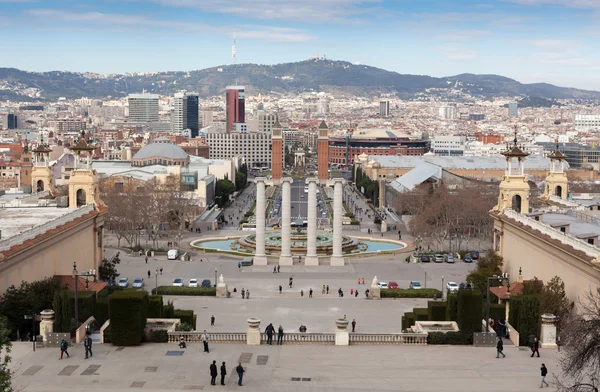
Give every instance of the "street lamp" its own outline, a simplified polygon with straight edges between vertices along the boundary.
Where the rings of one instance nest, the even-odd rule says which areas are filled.
[[[76,262],[74,262],[72,275],[75,281],[74,292],[74,313],[76,326],[78,327],[79,323],[78,318],[78,277],[86,277],[86,290],[89,286],[89,277],[93,277],[95,283],[96,281],[96,270],[90,270],[80,274],[77,270]]]
[[[157,267],[155,273],[155,295],[158,295],[158,281],[159,267]]]
[[[32,314],[30,315],[24,315],[24,319],[27,320],[32,320],[32,338],[33,350],[35,353],[36,349],[36,342],[37,338],[35,332],[35,321],[39,321],[41,320],[40,315],[36,314]]]
[[[214,283],[215,281],[214,285],[216,288],[217,282],[217,270],[215,267],[215,279]]]
[[[491,276],[493,277],[488,277],[487,280],[487,285],[486,298],[487,296],[486,305],[486,328],[485,332],[487,333],[489,330],[490,305],[490,284],[491,280],[506,280],[508,281],[508,285],[510,288],[510,284],[509,277],[508,273],[504,273],[500,276],[496,275]]]
[[[444,287],[444,276],[442,276],[442,289],[441,287],[442,293],[442,299],[444,299],[445,288]]]
[[[427,270],[424,270],[425,274],[424,287],[426,290],[427,286]]]

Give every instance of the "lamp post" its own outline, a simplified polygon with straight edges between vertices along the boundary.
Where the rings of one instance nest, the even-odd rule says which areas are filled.
[[[157,267],[155,273],[155,294],[158,295],[158,281],[159,267]]]
[[[442,299],[444,299],[445,290],[444,287],[444,276],[442,276],[442,288],[441,286],[442,294]]]
[[[487,285],[486,298],[487,296],[486,305],[486,333],[488,332],[489,328],[490,306],[490,282],[493,280],[505,280],[505,278],[508,282],[508,286],[510,287],[510,283],[508,274],[504,272],[501,276],[496,275],[487,278]]]
[[[96,281],[96,270],[90,270],[81,274],[77,271],[76,262],[74,262],[73,266],[73,270],[72,274],[75,281],[74,292],[74,312],[76,327],[80,326],[79,325],[78,316],[78,277],[86,277],[86,290],[89,286],[89,277],[93,277],[95,283]]]
[[[424,286],[425,290],[427,287],[427,270],[424,270],[425,275]]]
[[[24,319],[27,320],[31,320],[32,322],[32,338],[33,350],[35,353],[36,349],[36,342],[37,338],[35,334],[35,321],[39,321],[40,320],[39,315],[35,314],[30,314],[32,315],[24,315]]]
[[[215,278],[214,285],[216,288],[217,282],[217,270],[215,267]]]

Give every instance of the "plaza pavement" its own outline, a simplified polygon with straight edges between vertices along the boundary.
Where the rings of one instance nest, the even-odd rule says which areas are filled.
[[[328,345],[251,346],[235,344],[211,344],[211,354],[203,353],[201,344],[190,344],[182,356],[166,356],[167,351],[180,351],[176,344],[147,344],[137,347],[120,348],[110,345],[94,344],[94,357],[85,361],[83,345],[70,348],[71,358],[59,360],[59,350],[54,348],[31,350],[30,343],[15,343],[11,367],[15,373],[13,380],[16,391],[29,392],[95,392],[140,390],[149,391],[219,390],[236,390],[270,392],[316,391],[329,392],[381,391],[458,392],[480,391],[493,392],[517,391],[524,392],[539,390],[540,363],[545,363],[549,370],[550,390],[554,390],[553,376],[558,370],[558,354],[553,350],[541,350],[541,358],[530,358],[528,352],[512,347],[506,349],[506,359],[495,359],[495,348],[480,348],[460,346],[418,346],[362,345],[339,347]],[[221,361],[227,362],[226,386],[210,386],[209,366],[215,359],[220,368]],[[243,353],[247,359],[252,354],[247,363],[242,364],[246,369],[243,387],[238,387],[234,368]],[[266,356],[266,365],[258,364],[259,356]],[[291,381],[297,377],[307,381]],[[66,366],[77,366],[71,370]]]

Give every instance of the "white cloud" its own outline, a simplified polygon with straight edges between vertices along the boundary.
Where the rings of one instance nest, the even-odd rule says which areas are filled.
[[[474,61],[477,57],[477,52],[469,48],[458,46],[448,46],[446,47],[438,47],[438,51],[441,56],[446,60],[451,61]]]
[[[536,40],[529,40],[519,41],[540,49],[545,49],[559,51],[564,51],[565,49],[569,49],[576,48],[582,46],[582,42],[575,40],[551,39],[540,39]]]
[[[217,26],[204,23],[195,23],[172,20],[161,20],[138,14],[112,14],[97,12],[73,12],[51,9],[32,9],[27,11],[28,15],[39,19],[45,23],[58,23],[62,22],[81,23],[83,28],[89,29],[90,25],[99,26],[112,31],[126,29],[162,29],[160,30],[199,32],[218,35],[230,35],[234,27],[226,26]],[[283,42],[304,42],[316,38],[300,29],[250,25],[236,25],[237,36],[243,38]],[[80,26],[71,26],[75,28]]]

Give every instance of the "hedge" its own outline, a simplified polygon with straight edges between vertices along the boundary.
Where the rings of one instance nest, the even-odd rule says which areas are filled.
[[[450,294],[447,296],[446,317],[446,321],[457,321],[458,299],[458,298],[457,294]]]
[[[180,287],[174,286],[158,286],[158,292],[162,295],[168,295],[191,296],[216,296],[216,287],[211,287],[207,288],[203,287],[188,287],[184,286]],[[152,289],[152,294],[156,294],[156,289]]]
[[[55,312],[54,328],[54,332],[70,332],[75,329],[74,326],[74,315],[73,311],[74,305],[73,301],[69,300],[69,292],[65,289],[55,291],[52,308]]]
[[[446,313],[447,311],[446,302],[428,301],[428,321],[446,321]]]
[[[168,301],[167,304],[163,305],[162,312],[162,318],[174,318],[175,309],[174,308],[173,301]]]
[[[161,329],[157,330],[152,330],[150,333],[150,338],[151,342],[158,343],[167,343],[168,341],[168,334],[167,330]]]
[[[490,307],[490,317],[494,320],[502,320],[506,319],[506,309],[505,304],[499,304],[495,303],[497,304],[491,304]]]
[[[520,335],[519,345],[523,346],[528,345],[533,341],[533,337],[539,337],[540,327],[540,301],[538,296],[523,296],[521,306],[519,312],[519,327],[518,331]]]
[[[520,313],[523,302],[523,296],[515,296],[510,298],[509,319],[509,323],[516,331],[520,331]]]
[[[109,296],[109,314],[111,322],[111,340],[114,345],[123,346],[129,346],[138,345],[142,342],[148,311],[148,293],[144,291],[117,291]]]
[[[94,316],[98,323],[102,326],[109,318],[109,302],[108,297],[101,297],[97,299]]]
[[[461,332],[449,332],[445,333],[441,332],[429,332],[427,338],[427,344],[436,345],[469,345],[473,343],[472,335],[465,334]]]
[[[410,329],[411,327],[415,325],[415,316],[413,312],[406,312],[404,315],[404,316],[406,320],[406,329]]]
[[[181,321],[181,323],[185,323],[191,325],[194,329],[196,328],[195,317],[193,310],[185,310],[175,309],[174,314],[174,318],[182,320]]]
[[[381,298],[441,298],[442,294],[440,290],[434,289],[381,289]]]
[[[426,308],[414,308],[413,311],[415,319],[415,321],[429,321],[428,309]]]
[[[460,331],[468,336],[472,336],[473,332],[481,332],[483,315],[483,310],[482,306],[483,296],[479,290],[460,290],[458,294],[457,321]]]
[[[104,330],[103,335],[104,344],[105,343],[112,343],[111,334],[111,327],[110,325]]]
[[[151,295],[148,299],[148,318],[163,318],[163,297],[159,295]]]

